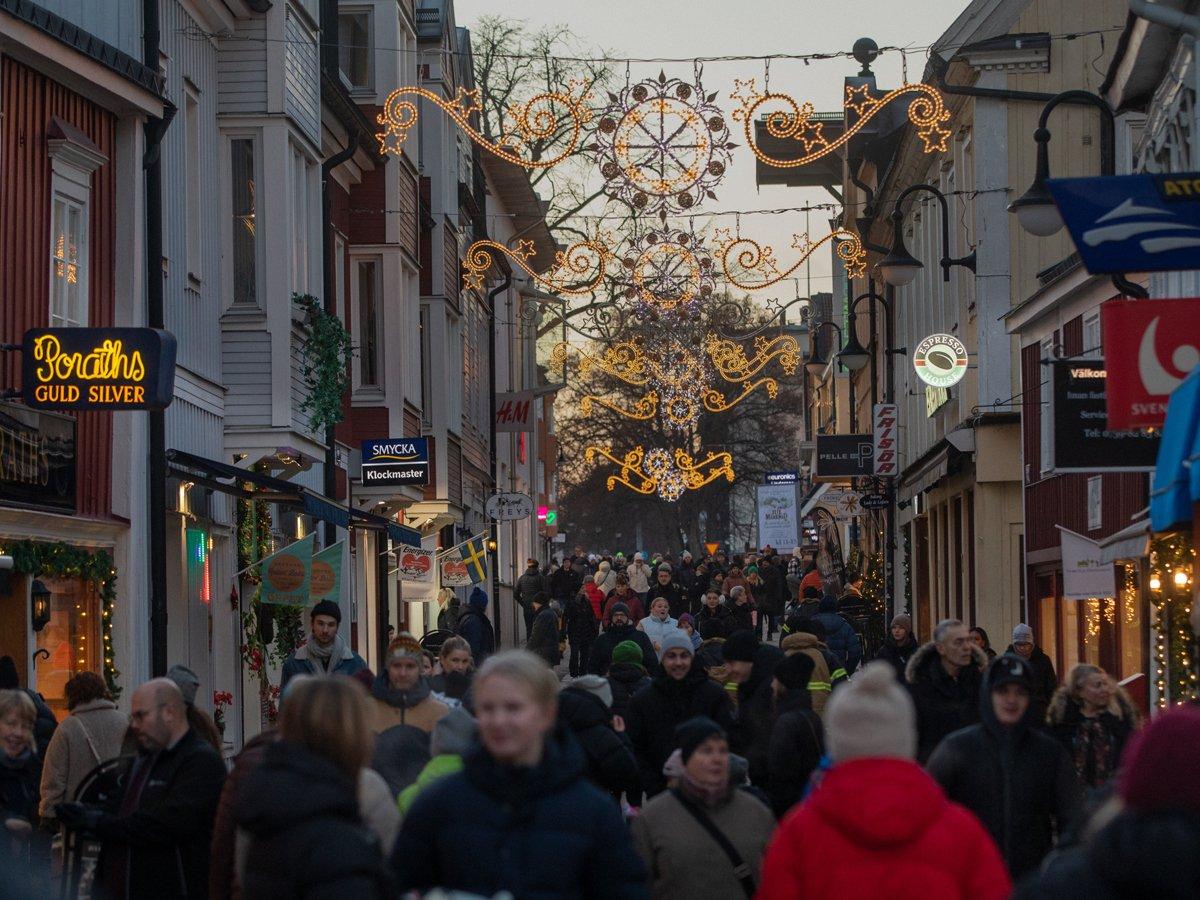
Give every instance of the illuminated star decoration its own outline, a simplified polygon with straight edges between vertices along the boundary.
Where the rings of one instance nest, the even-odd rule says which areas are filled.
[[[950,117],[939,90],[922,83],[907,83],[879,97],[872,96],[869,85],[847,86],[843,107],[858,116],[835,141],[828,140],[823,133],[823,124],[814,119],[814,106],[808,102],[801,104],[788,94],[760,91],[752,79],[735,80],[735,89],[729,96],[739,104],[732,114],[734,120],[742,123],[746,139],[753,152],[764,164],[779,168],[793,168],[806,165],[843,147],[884,107],[897,98],[910,97],[906,115],[915,127],[925,153],[945,152],[951,132],[944,126]],[[780,103],[784,108],[770,110],[764,117],[765,128],[772,138],[793,140],[801,145],[803,152],[799,157],[786,159],[769,156],[755,142],[754,123],[760,107],[768,103]]]
[[[470,245],[462,263],[464,288],[477,290],[482,288],[486,274],[493,262],[493,254],[502,254],[510,258],[514,264],[550,292],[570,296],[588,296],[599,286],[605,276],[611,254],[607,246],[598,239],[592,238],[575,243],[565,250],[556,252],[554,264],[546,276],[532,267],[529,262],[535,255],[534,242],[526,239],[519,241],[516,250],[489,239],[477,241]]]
[[[698,463],[680,447],[670,452],[658,446],[647,451],[639,445],[619,459],[610,448],[590,446],[586,449],[585,460],[591,463],[602,457],[620,467],[619,474],[609,476],[605,484],[610,492],[619,484],[643,495],[656,494],[667,502],[676,502],[687,490],[697,490],[721,477],[732,483],[735,477],[731,456],[728,452],[710,453]]]
[[[835,241],[835,253],[843,263],[850,278],[862,277],[866,268],[866,252],[857,234],[841,229],[835,230],[815,241],[806,233],[794,235],[791,246],[800,253],[798,259],[785,271],[780,271],[772,246],[762,244],[751,238],[735,236],[726,229],[717,229],[713,236],[721,235],[714,247],[716,257],[720,262],[726,279],[735,286],[750,291],[762,290],[780,282],[794,274],[816,250],[828,242]]]

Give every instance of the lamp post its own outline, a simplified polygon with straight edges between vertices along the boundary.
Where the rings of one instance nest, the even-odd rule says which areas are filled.
[[[830,361],[820,351],[819,334],[822,327],[829,326],[837,331],[839,347],[844,341],[844,334],[841,328],[834,322],[830,320],[815,323],[812,330],[813,347],[805,364],[806,371],[817,380],[821,378]],[[837,390],[835,386],[832,393],[833,421],[837,422]]]
[[[909,196],[918,192],[926,192],[937,198],[940,204],[942,213],[941,223],[942,255],[939,263],[942,269],[944,282],[950,281],[950,267],[961,266],[975,272],[976,256],[974,251],[965,256],[957,258],[950,257],[949,231],[949,211],[947,198],[940,190],[930,184],[918,184],[906,188],[895,200],[891,217],[893,229],[893,242],[889,253],[874,266],[887,284],[897,287],[907,285],[914,280],[924,264],[910,253],[904,243],[902,225],[903,216],[902,203]]]

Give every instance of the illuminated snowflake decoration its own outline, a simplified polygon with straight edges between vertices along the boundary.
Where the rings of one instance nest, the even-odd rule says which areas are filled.
[[[609,476],[605,483],[610,492],[620,485],[643,495],[656,494],[666,502],[676,502],[686,491],[699,489],[722,477],[732,484],[735,477],[731,456],[728,452],[710,453],[703,459],[698,461],[678,447],[672,451],[657,447],[646,450],[639,445],[619,458],[611,448],[589,446],[585,452],[585,460],[590,463],[603,459],[619,467],[619,473]]]
[[[638,314],[643,318],[656,319],[671,312],[684,317],[694,315],[713,294],[715,287],[715,264],[702,239],[690,230],[664,228],[645,231],[631,242],[621,258],[621,267],[616,277],[619,295],[634,302]]]
[[[714,188],[725,178],[734,148],[724,113],[714,103],[717,93],[705,95],[698,73],[694,84],[662,74],[627,87],[618,94],[609,93],[610,104],[598,116],[594,149],[609,196],[625,201],[638,211],[657,212],[664,221],[668,214],[690,211],[705,198],[716,199]]]

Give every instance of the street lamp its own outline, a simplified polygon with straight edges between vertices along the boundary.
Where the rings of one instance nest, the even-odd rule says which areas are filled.
[[[911,194],[923,191],[937,197],[942,209],[941,229],[942,235],[942,256],[939,263],[943,271],[943,280],[948,282],[950,278],[949,271],[952,266],[962,266],[974,272],[976,265],[976,255],[974,251],[960,258],[950,258],[949,227],[949,210],[946,196],[934,186],[927,184],[917,184],[906,189],[896,198],[891,215],[893,230],[893,242],[889,253],[874,266],[884,281],[897,288],[911,283],[923,267],[923,263],[908,251],[903,238],[902,227],[903,213],[901,207],[904,200]]]
[[[870,353],[858,340],[852,318],[848,326],[849,338],[837,356],[838,361],[850,371],[857,372],[863,369],[870,360]]]
[[[814,327],[812,334],[813,342],[813,348],[805,365],[807,372],[815,377],[821,376],[829,362],[820,351],[819,336],[820,329],[825,326],[830,326],[838,332],[838,344],[843,343],[843,333],[840,327],[834,322],[829,320],[817,323]]]
[[[1008,211],[1017,215],[1018,222],[1025,231],[1036,236],[1045,237],[1055,234],[1063,227],[1063,220],[1045,183],[1049,178],[1048,144],[1052,136],[1047,124],[1050,113],[1062,102],[1079,102],[1091,104],[1101,111],[1100,149],[1101,153],[1101,175],[1110,176],[1115,174],[1115,132],[1113,111],[1106,101],[1097,95],[1084,90],[1069,90],[1058,94],[1047,102],[1042,110],[1034,136],[1037,145],[1036,168],[1033,183],[1025,194],[1008,204]]]

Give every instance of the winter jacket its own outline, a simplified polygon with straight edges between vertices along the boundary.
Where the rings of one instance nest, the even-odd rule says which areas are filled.
[[[758,597],[757,592],[758,606],[762,612],[777,615],[782,613],[788,598],[788,592],[783,571],[777,564],[759,563],[759,575],[763,585],[762,596]]]
[[[542,575],[538,567],[534,565],[528,567],[518,579],[514,589],[514,599],[525,610],[530,610],[533,597],[540,592],[549,594],[549,585],[546,577]]]
[[[463,759],[460,755],[452,754],[443,754],[432,757],[424,766],[414,782],[401,791],[397,799],[399,809],[402,815],[406,815],[418,796],[433,783],[439,779],[461,771],[463,767]]]
[[[42,775],[42,760],[31,750],[15,760],[11,760],[0,751],[0,820],[14,817],[24,819],[36,827],[38,819],[39,799],[39,785]],[[0,843],[0,861],[10,847],[6,831]]]
[[[281,686],[286,686],[290,679],[298,675],[338,674],[350,676],[368,667],[361,656],[346,647],[347,656],[341,659],[332,671],[328,672],[318,663],[311,658],[309,644],[305,643],[288,656],[283,663],[281,677]]]
[[[1050,856],[1041,872],[1016,893],[1017,900],[1042,900],[1047,897],[1068,900],[1179,900],[1200,897],[1200,855],[1195,851],[1200,845],[1200,813],[1183,811],[1137,812],[1126,809],[1083,844]]]
[[[656,646],[656,657],[661,661],[662,652],[660,648],[667,635],[680,630],[677,620],[669,617],[664,621],[660,621],[648,615],[638,623],[638,629],[642,631],[650,638],[652,645]]]
[[[584,583],[582,591],[589,602],[594,614],[594,617],[598,623],[602,619],[606,596],[606,592],[602,591],[594,581]]]
[[[397,803],[397,798],[387,781],[377,772],[369,768],[364,768],[359,771],[356,794],[360,818],[378,841],[382,857],[387,858],[390,854],[398,834],[401,818]]]
[[[760,788],[768,783],[768,765],[771,733],[775,716],[772,686],[774,668],[784,657],[783,651],[770,644],[761,644],[756,652],[749,678],[737,687],[737,715],[734,729],[730,734],[731,750],[748,759],[750,781]]]
[[[554,573],[549,579],[549,592],[551,597],[558,600],[564,605],[582,589],[583,581],[582,574],[578,573],[570,566],[563,566]]]
[[[586,673],[605,675],[611,662],[613,647],[626,640],[632,640],[642,648],[644,665],[649,674],[657,671],[657,655],[649,638],[632,624],[628,624],[621,626],[611,626],[600,635],[592,645]]]
[[[457,624],[456,633],[468,642],[474,662],[477,667],[495,651],[495,636],[492,625],[483,609],[469,603],[467,611],[460,616]],[[486,596],[483,603],[486,605]]]
[[[541,762],[531,769],[503,766],[478,745],[466,757],[463,771],[438,780],[419,795],[406,817],[391,861],[402,890],[425,891],[436,886],[490,898],[504,889],[520,900],[573,900],[577,898],[646,899],[645,871],[633,849],[617,803],[583,778],[585,755],[565,727],[559,726],[548,736]]]
[[[53,711],[45,701],[41,694],[31,689],[24,689],[26,693],[34,703],[36,714],[34,726],[34,736],[36,747],[36,751],[40,758],[44,758],[46,750],[56,731],[58,723]]]
[[[629,579],[629,585],[631,590],[639,594],[646,594],[650,589],[652,573],[650,567],[643,562],[634,561],[627,567],[626,572]]]
[[[377,676],[371,688],[372,701],[370,705],[369,719],[372,732],[377,735],[396,725],[411,725],[427,733],[432,733],[433,725],[449,712],[449,708],[431,696],[431,686],[428,678],[422,677],[411,691],[395,691],[390,688],[387,672],[383,671]]]
[[[1035,727],[1043,728],[1051,699],[1058,688],[1059,684],[1051,659],[1040,647],[1035,646],[1028,661],[1033,671],[1032,679],[1031,702],[1033,720]],[[1017,655],[1011,643],[1004,652]]]
[[[1138,714],[1126,692],[1118,686],[1114,689],[1113,706],[1117,712],[1105,710],[1093,718],[1086,718],[1079,703],[1070,696],[1069,688],[1065,685],[1058,688],[1052,698],[1046,719],[1051,735],[1062,744],[1071,760],[1082,783],[1088,787],[1097,787],[1109,781],[1115,774],[1120,764],[1125,745],[1139,723]]]
[[[61,722],[45,751],[40,790],[40,816],[54,818],[54,808],[58,803],[75,799],[76,791],[85,776],[96,766],[120,755],[121,747],[129,723],[127,715],[118,711],[114,701],[100,698],[77,705],[68,717]]]
[[[645,804],[631,826],[635,848],[649,871],[651,896],[657,900],[737,900],[745,895],[727,855],[708,832],[683,805],[674,792],[663,792]],[[707,817],[735,848],[749,870],[750,877],[757,883],[760,877],[761,862],[775,825],[774,818],[763,803],[745,791],[731,789],[724,803],[703,810]]]
[[[822,641],[810,633],[797,631],[786,636],[780,644],[786,656],[802,652],[814,661],[814,669],[809,684],[812,708],[818,715],[822,715],[834,687],[848,679],[845,670]]]
[[[733,629],[733,614],[730,608],[719,602],[716,607],[711,609],[706,605],[702,605],[696,616],[696,631],[704,636],[724,638],[730,635]],[[716,623],[714,632],[710,634],[705,624],[711,622]]]
[[[808,690],[790,690],[776,700],[777,716],[771,733],[768,757],[768,776],[765,786],[775,815],[781,818],[800,798],[811,774],[818,766],[824,751],[824,737],[821,719],[813,709]]]
[[[748,600],[740,605],[731,599],[727,599],[726,607],[729,611],[729,634],[739,630],[755,630],[755,625],[753,615],[754,605]]]
[[[661,597],[667,599],[670,617],[676,619],[684,613],[689,611],[689,604],[687,595],[683,587],[675,581],[671,581],[667,585],[663,585],[656,580],[650,587],[646,599],[645,606],[648,611],[654,599]]]
[[[857,668],[862,658],[862,643],[858,634],[846,619],[835,611],[836,601],[829,595],[820,604],[820,612],[812,618],[824,627],[826,634],[825,643],[831,652],[841,660],[847,673],[852,675]]]
[[[613,696],[611,710],[613,715],[626,718],[630,701],[638,691],[650,684],[651,680],[644,667],[628,663],[614,663],[609,666],[607,677]]]
[[[616,583],[616,573],[609,562],[603,560],[599,565],[594,576],[594,582],[599,590],[606,596],[615,589]]]
[[[915,637],[910,633],[903,644],[897,644],[890,634],[886,637],[874,659],[889,662],[894,667],[898,679],[903,682],[905,677],[905,670],[909,661],[920,646]]]
[[[654,678],[650,685],[634,695],[625,718],[626,732],[632,744],[641,772],[641,784],[648,796],[662,792],[666,785],[662,772],[663,765],[676,747],[675,730],[678,725],[698,716],[705,716],[714,720],[729,732],[733,724],[731,704],[726,692],[694,665],[682,680],[675,680],[664,674]]]
[[[635,793],[640,790],[638,765],[628,738],[613,729],[611,712],[601,699],[584,690],[568,687],[559,692],[557,720],[572,732],[584,752],[587,762],[584,774],[594,785],[618,798],[623,792]]]
[[[950,733],[978,721],[980,714],[980,690],[986,658],[982,650],[972,647],[973,664],[964,668],[956,678],[951,678],[943,666],[935,644],[930,642],[921,646],[910,659],[905,671],[905,677],[916,708],[919,744],[917,760],[922,763],[926,762],[939,742]]]
[[[798,593],[798,597],[803,597],[806,589],[811,587],[820,592],[824,593],[824,579],[820,570],[815,567],[805,573],[800,582]]]
[[[376,735],[370,766],[384,778],[395,795],[413,783],[431,758],[430,733],[414,725],[402,724],[392,726]]]
[[[587,593],[583,589],[568,600],[565,606],[566,630],[568,638],[573,645],[586,645],[594,641],[599,632],[599,618]],[[594,585],[589,584],[584,586],[595,590]]]
[[[783,820],[766,854],[758,900],[981,900],[1001,900],[1009,895],[1012,885],[992,839],[968,811],[946,799],[936,783],[912,761],[893,758],[864,758],[837,764],[825,774],[818,788]]]
[[[979,704],[982,722],[951,733],[939,745],[928,761],[927,769],[951,799],[974,812],[996,842],[1015,880],[1036,869],[1052,848],[1056,829],[1061,834],[1079,811],[1083,794],[1074,767],[1062,746],[1048,734],[1034,727],[1032,703],[1022,721],[1012,728],[1005,728],[996,721],[986,681]]]
[[[124,895],[124,891],[115,890],[114,880],[124,865],[128,897],[182,898],[207,898],[210,843],[216,810],[226,773],[224,762],[210,744],[190,730],[172,747],[161,751],[151,758],[141,757],[130,761],[130,769],[120,783],[126,787],[135,776],[133,766],[138,763],[151,767],[134,810],[127,815],[103,814],[95,829],[101,841],[100,878],[111,894]],[[119,809],[124,798],[115,796],[112,808]]]
[[[237,756],[222,788],[214,821],[210,854],[209,879],[209,900],[238,900],[242,895],[242,887],[235,868],[239,845],[246,842],[248,835],[243,831],[239,836],[236,821],[236,810],[241,790],[249,775],[262,762],[267,746],[278,739],[278,731],[270,730],[252,737]]]
[[[608,629],[611,625],[612,607],[617,603],[625,603],[630,609],[630,621],[636,623],[646,616],[645,608],[637,594],[630,588],[623,596],[615,589],[608,594],[603,610],[602,624],[604,629]]]
[[[251,839],[240,876],[245,900],[344,897],[385,898],[393,895],[390,877],[375,834],[360,819],[356,783],[331,761],[302,745],[280,741],[268,747],[261,763],[246,779],[236,809],[237,825],[249,833]]]
[[[544,605],[536,614],[526,644],[526,649],[542,658],[551,667],[556,666],[561,660],[561,653],[559,647],[559,630],[557,616],[552,608]]]

